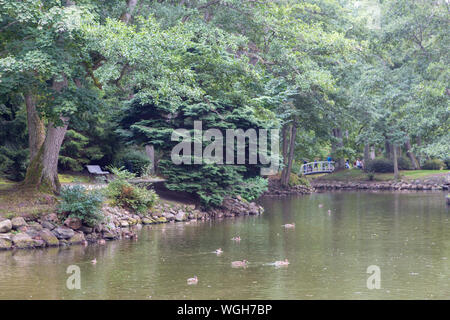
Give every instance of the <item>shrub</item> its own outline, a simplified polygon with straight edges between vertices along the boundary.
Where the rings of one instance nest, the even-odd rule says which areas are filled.
[[[289,179],[289,186],[292,187],[299,185],[304,185],[309,187],[310,185],[310,183],[305,176],[298,176],[297,174],[291,173]]]
[[[446,165],[446,169],[450,169],[450,158],[446,158],[444,161],[444,162]]]
[[[60,194],[61,200],[58,206],[58,211],[61,213],[68,213],[69,217],[78,218],[84,223],[89,226],[94,226],[101,222],[104,218],[101,208],[103,200],[103,197],[99,191],[87,191],[86,188],[80,185],[71,186],[63,187]]]
[[[131,149],[133,150],[126,150],[116,159],[115,164],[116,167],[122,167],[128,171],[137,175],[140,176],[144,174],[150,163],[150,160],[146,154],[140,151]]]
[[[135,174],[129,172],[123,168],[110,168],[111,172],[115,175],[115,179],[109,183],[106,191],[109,198],[113,199],[111,204],[115,205],[133,210],[138,213],[145,213],[155,204],[158,199],[158,197],[154,190],[149,190],[144,187],[140,187],[130,184],[127,180],[135,177]]]
[[[445,165],[443,161],[439,159],[434,159],[426,161],[422,166],[422,169],[427,170],[440,170],[440,169],[445,167]]]
[[[262,177],[256,177],[250,178],[245,180],[237,186],[235,192],[243,198],[248,201],[252,201],[258,198],[267,190],[268,186],[268,180]]]
[[[404,157],[399,157],[398,160],[398,166],[399,170],[411,170],[412,166],[411,162],[408,158]]]
[[[366,165],[366,169],[365,167],[366,172],[383,173],[394,172],[394,168],[393,163],[389,159],[381,158],[376,158],[376,159],[369,161]]]
[[[369,171],[368,173],[367,171],[367,177],[369,181],[373,181],[375,177],[375,176],[374,172]]]

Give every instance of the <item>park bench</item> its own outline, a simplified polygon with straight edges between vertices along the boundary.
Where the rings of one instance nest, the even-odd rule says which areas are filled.
[[[86,167],[90,175],[96,176],[100,176],[105,177],[106,182],[107,180],[107,175],[111,173],[107,171],[102,171],[102,170],[99,165],[86,165]]]

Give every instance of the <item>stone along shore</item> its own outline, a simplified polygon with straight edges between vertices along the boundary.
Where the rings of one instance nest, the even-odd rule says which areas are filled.
[[[135,214],[123,208],[104,206],[102,210],[104,215],[104,222],[94,227],[84,225],[79,219],[67,217],[61,214],[52,213],[33,219],[17,217],[0,221],[0,250],[42,248],[46,247],[67,246],[79,244],[98,243],[103,243],[108,240],[114,240],[137,237],[134,231],[134,226],[149,225],[163,223],[184,222],[202,220],[208,220],[216,218],[263,214],[264,208],[252,202],[247,202],[239,197],[226,199],[221,208],[205,211],[198,210],[192,205],[158,203],[147,215]]]
[[[449,185],[444,182],[436,182],[432,181],[428,182],[424,181],[388,181],[384,182],[368,181],[354,182],[332,181],[313,181],[312,184],[313,187],[318,190],[342,189],[353,190],[449,190]]]

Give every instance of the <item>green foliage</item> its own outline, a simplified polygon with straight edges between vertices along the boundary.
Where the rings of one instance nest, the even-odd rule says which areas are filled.
[[[422,169],[427,170],[440,170],[446,166],[446,165],[442,160],[438,159],[433,159],[426,161],[421,167]]]
[[[150,163],[150,161],[148,157],[145,153],[138,150],[130,149],[124,149],[123,151],[122,149],[113,164],[117,167],[122,167],[126,170],[137,175],[138,176],[142,176],[145,172],[147,168]]]
[[[289,179],[289,186],[292,187],[299,185],[310,186],[310,183],[308,179],[304,176],[300,176],[296,174],[292,173],[291,172]]]
[[[397,160],[398,165],[398,169],[401,170],[411,170],[412,166],[410,159],[409,159],[405,157],[399,157]]]
[[[377,158],[373,160],[372,160],[367,163],[366,164],[366,169],[364,169],[368,172],[383,173],[394,172],[394,167],[392,161],[388,159],[382,158]]]
[[[61,213],[67,213],[69,217],[78,218],[84,223],[89,226],[94,226],[103,221],[104,217],[101,209],[103,201],[103,197],[100,191],[87,191],[85,187],[80,185],[75,185],[73,186],[67,186],[62,188],[60,196],[61,200],[58,205],[58,211]]]
[[[123,168],[109,168],[116,178],[108,184],[106,191],[107,196],[112,200],[112,204],[125,208],[133,210],[138,213],[146,214],[150,208],[152,208],[158,199],[158,197],[154,190],[148,190],[143,187],[139,187],[131,184],[127,180],[135,178],[135,174],[129,172]]]
[[[268,186],[268,179],[261,177],[256,177],[254,178],[245,179],[243,182],[239,184],[235,190],[235,193],[239,195],[243,198],[248,201],[252,201],[259,198],[267,190]]]
[[[21,104],[22,100],[20,96],[16,94],[9,94],[1,97],[0,102],[0,174],[13,181],[20,181],[24,178],[28,161],[27,139],[26,132],[26,116],[25,111]]]
[[[445,165],[446,165],[446,169],[449,169],[450,171],[450,158],[446,158],[444,161]]]

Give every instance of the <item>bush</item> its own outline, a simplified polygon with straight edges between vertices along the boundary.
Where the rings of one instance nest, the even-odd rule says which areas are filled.
[[[375,159],[367,162],[365,170],[368,172],[381,173],[385,173],[394,172],[394,167],[392,161],[388,159],[382,158],[377,158]]]
[[[411,170],[412,166],[411,162],[408,158],[404,157],[399,157],[398,160],[398,166],[399,170]]]
[[[450,169],[450,158],[446,158],[444,161],[444,162],[446,165],[446,169]]]
[[[240,184],[237,187],[235,191],[237,195],[238,194],[243,198],[248,201],[252,201],[260,197],[268,188],[268,180],[262,177],[256,177],[254,178],[250,178],[245,180]]]
[[[443,161],[439,159],[433,159],[427,161],[422,165],[422,169],[427,170],[440,170],[445,167],[445,165]]]
[[[99,191],[87,191],[86,188],[80,185],[62,187],[60,197],[61,195],[61,201],[58,206],[58,211],[61,213],[68,213],[69,217],[78,218],[87,225],[92,227],[103,221],[104,217],[101,208],[103,200],[103,197]]]
[[[150,160],[146,154],[140,151],[131,149],[133,150],[126,150],[116,159],[115,164],[116,167],[122,167],[128,171],[135,174],[139,176],[143,175],[150,164]]]
[[[27,163],[28,165],[28,152],[26,149],[22,149],[9,146],[0,146],[0,172],[5,177],[13,181],[20,181],[25,178]]]
[[[297,174],[291,173],[289,179],[289,186],[292,187],[299,185],[304,185],[309,187],[310,185],[310,183],[305,176],[298,176]]]
[[[109,183],[106,191],[109,198],[111,198],[114,205],[130,209],[138,213],[146,213],[155,204],[158,199],[158,197],[154,190],[148,190],[145,188],[132,185],[127,180],[135,177],[135,174],[129,172],[123,168],[110,168],[111,172],[115,175],[115,179]]]

